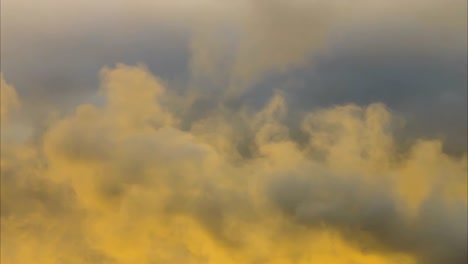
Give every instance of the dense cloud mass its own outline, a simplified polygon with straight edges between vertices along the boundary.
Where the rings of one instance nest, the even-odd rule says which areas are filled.
[[[3,0],[2,4],[1,147],[1,264],[98,263],[121,264],[198,263],[252,263],[423,264],[466,263],[468,259],[467,154],[466,0],[366,1],[277,0],[227,1],[57,1]]]
[[[441,153],[441,142],[420,140],[405,156],[395,150],[391,129],[392,115],[382,104],[373,104],[366,107],[347,105],[308,113],[302,123],[303,131],[309,135],[308,143],[301,144],[291,140],[284,122],[288,107],[279,93],[260,111],[225,112],[221,109],[194,123],[188,131],[179,127],[181,117],[170,110],[173,105],[165,105],[169,96],[162,82],[144,68],[119,65],[115,68],[101,70],[102,88],[106,101],[102,107],[86,104],[78,106],[74,114],[55,121],[47,129],[40,143],[2,141],[2,263],[56,263],[65,260],[71,263],[275,263],[356,262],[365,263],[394,263],[398,259],[412,263],[464,263],[466,259],[466,157],[454,158]],[[249,140],[248,156],[240,150],[244,140]],[[3,124],[2,133],[10,128],[9,124]]]

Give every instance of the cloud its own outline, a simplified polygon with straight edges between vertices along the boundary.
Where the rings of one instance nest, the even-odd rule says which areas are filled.
[[[243,29],[237,57],[234,63],[234,79],[249,84],[270,71],[283,71],[289,67],[304,64],[306,59],[311,56],[312,51],[323,47],[326,40],[336,19],[333,3],[327,3],[323,1],[293,1],[289,2],[275,1],[253,1]],[[243,88],[236,86],[233,92]]]
[[[19,103],[18,97],[14,88],[4,80],[3,75],[1,75],[0,78],[1,83],[0,84],[1,101],[0,116],[2,124],[7,124],[9,117],[13,111],[17,110],[20,106],[20,101]]]
[[[143,66],[128,66],[120,64],[112,68],[104,68],[100,73],[103,104],[82,104],[71,114],[63,113],[60,118],[48,125],[40,140],[15,142],[2,139],[2,190],[1,195],[2,263],[52,263],[66,261],[70,263],[389,263],[466,263],[466,187],[466,157],[453,157],[442,153],[441,142],[421,139],[405,154],[397,150],[393,133],[395,115],[382,104],[372,104],[365,107],[350,104],[311,111],[301,120],[301,127],[307,140],[300,142],[292,140],[287,120],[290,109],[283,93],[277,92],[260,111],[247,107],[236,110],[218,105],[188,125],[181,122],[187,113],[179,110],[189,101],[172,93],[166,83],[153,75]],[[12,128],[11,124],[2,124],[2,133]]]
[[[204,114],[218,107],[218,103],[233,110],[244,104],[258,110],[278,89],[287,90],[285,96],[291,115],[299,115],[317,108],[352,103],[363,106],[381,101],[408,119],[407,129],[401,132],[403,138],[437,137],[444,141],[444,151],[458,155],[466,150],[465,106],[466,102],[466,0],[435,1],[371,1],[363,0],[346,3],[342,1],[301,0],[287,1],[189,1],[183,0],[167,2],[131,1],[84,1],[76,2],[50,0],[32,3],[24,0],[4,0],[2,4],[2,71],[9,82],[14,83],[24,102],[24,111],[36,113],[32,118],[37,123],[47,123],[50,118],[48,113],[54,110],[60,113],[71,110],[83,103],[100,103],[102,99],[93,92],[100,84],[96,72],[107,65],[144,63],[151,72],[170,84],[169,93],[183,94],[186,101],[179,110],[193,113],[183,121],[187,125]]]
[[[466,53],[466,0],[369,1],[361,0],[346,4],[341,1],[167,1],[44,1],[6,0],[2,1],[1,156],[1,263],[10,263],[304,263],[467,263]]]

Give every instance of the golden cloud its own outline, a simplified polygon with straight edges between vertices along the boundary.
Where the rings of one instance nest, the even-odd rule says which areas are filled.
[[[103,106],[85,104],[77,107],[76,112],[52,123],[39,142],[13,142],[2,139],[1,174],[1,263],[114,263],[123,264],[146,263],[383,263],[466,263],[467,155],[460,158],[451,157],[441,152],[441,142],[421,140],[406,153],[397,150],[392,135],[393,115],[384,105],[374,104],[364,107],[346,105],[310,112],[304,118],[302,128],[310,140],[300,143],[291,139],[286,120],[288,107],[280,92],[259,112],[244,109],[236,113],[222,107],[193,123],[189,128],[181,128],[182,114],[166,103],[188,101],[172,98],[164,83],[142,66],[118,66],[101,70],[102,92],[107,100]],[[14,89],[2,82],[2,119],[7,116],[17,100]],[[2,133],[12,128],[2,122]]]

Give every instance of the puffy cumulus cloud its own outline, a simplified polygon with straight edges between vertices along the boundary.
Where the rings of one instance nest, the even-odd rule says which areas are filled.
[[[2,139],[1,172],[1,262],[8,263],[237,263],[466,263],[467,212],[466,183],[467,157],[452,158],[441,152],[441,142],[421,140],[404,153],[397,150],[393,139],[394,115],[383,104],[372,104],[366,107],[347,105],[321,109],[307,114],[302,121],[302,129],[308,140],[300,141],[292,140],[287,122],[289,109],[283,94],[278,91],[259,112],[247,107],[235,112],[220,105],[189,125],[183,124],[186,112],[180,110],[188,100],[169,93],[166,84],[142,66],[118,66],[101,70],[101,91],[106,101],[101,105],[86,104],[78,106],[73,114],[65,115],[49,125],[40,140],[15,142]],[[7,124],[2,124],[2,133],[12,128]]]

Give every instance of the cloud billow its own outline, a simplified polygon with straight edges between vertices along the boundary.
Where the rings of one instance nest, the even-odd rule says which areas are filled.
[[[1,263],[101,263],[118,264],[151,263],[368,263],[459,264],[467,262],[466,41],[466,1],[383,1],[380,5],[364,0],[346,4],[335,1],[239,1],[235,3],[203,1],[148,2],[144,1],[82,1],[73,4],[55,0],[27,3],[23,0],[6,0],[2,5],[1,149]]]

